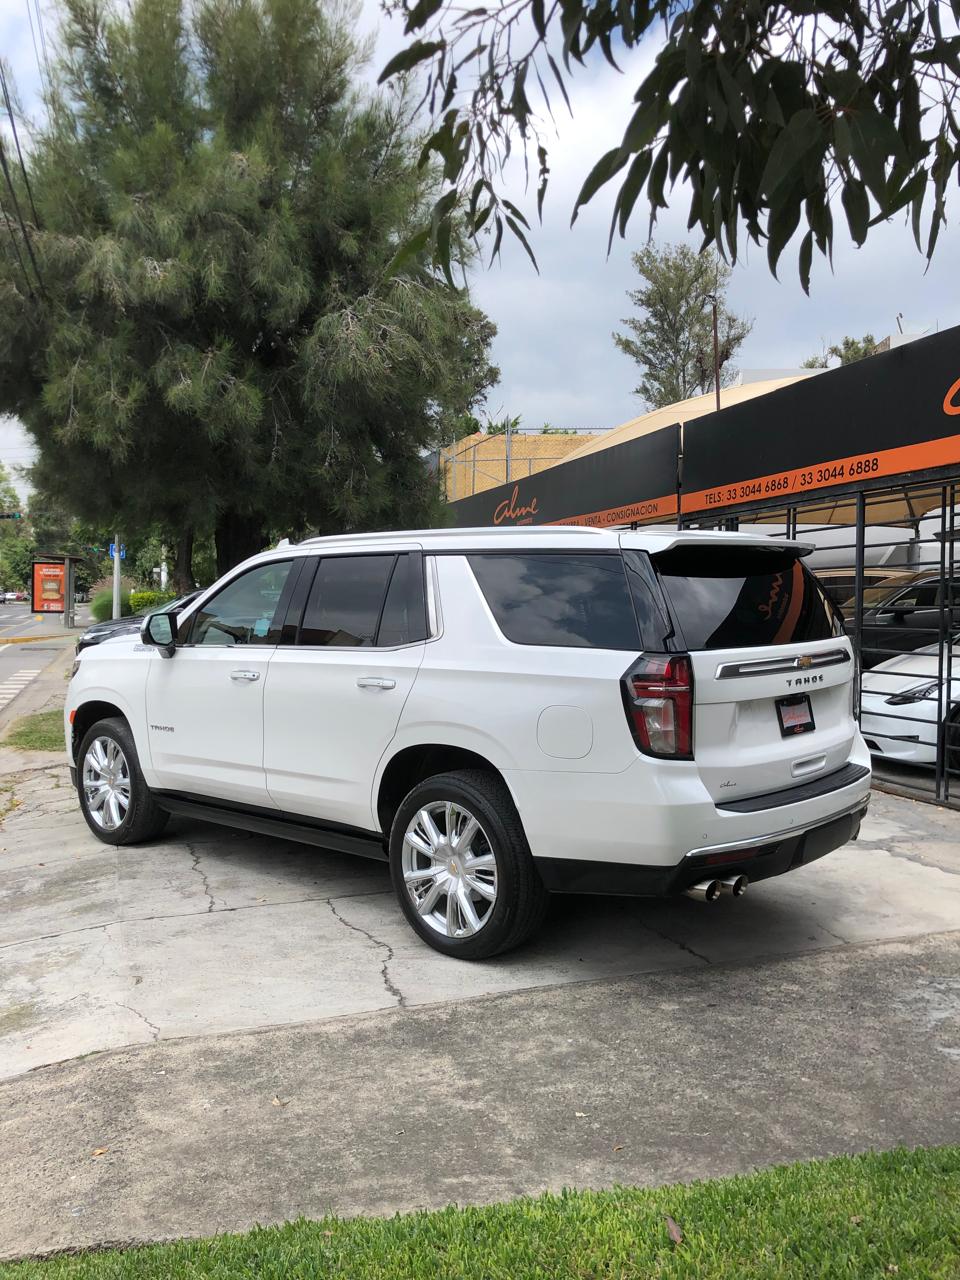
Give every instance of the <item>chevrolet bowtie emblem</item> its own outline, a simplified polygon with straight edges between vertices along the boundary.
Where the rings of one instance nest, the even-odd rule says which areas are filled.
[[[808,655],[803,655],[796,658],[795,663],[795,667],[798,669],[805,670],[810,668],[813,663],[812,657]]]

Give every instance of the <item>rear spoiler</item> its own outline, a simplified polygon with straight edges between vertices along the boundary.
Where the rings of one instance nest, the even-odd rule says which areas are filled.
[[[715,546],[722,544],[737,547],[752,547],[757,549],[792,553],[800,557],[805,557],[815,550],[814,544],[788,538],[784,536],[770,537],[763,535],[726,531],[679,530],[654,526],[639,530],[621,533],[620,540],[622,548],[644,550],[654,556],[678,546]]]

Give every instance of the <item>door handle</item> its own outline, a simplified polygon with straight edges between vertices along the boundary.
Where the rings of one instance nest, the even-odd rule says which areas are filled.
[[[367,676],[365,677],[359,677],[356,682],[359,688],[370,688],[382,690],[393,690],[396,686],[396,681],[391,678],[373,677]]]
[[[230,672],[230,679],[235,682],[254,682],[260,680],[260,672],[253,670],[246,670],[241,669]]]

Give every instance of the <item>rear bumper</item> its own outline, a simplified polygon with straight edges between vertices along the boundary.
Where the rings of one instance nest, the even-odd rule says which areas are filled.
[[[846,759],[828,780],[829,790],[810,784],[720,806],[707,791],[694,762],[663,762],[640,758],[621,774],[532,771],[505,771],[534,858],[550,861],[568,860],[671,870],[686,856],[708,848],[738,849],[791,838],[863,807],[870,794],[869,752],[858,733]]]
[[[740,846],[714,846],[692,851],[673,866],[654,866],[560,858],[535,858],[544,885],[552,892],[632,896],[667,896],[681,893],[692,885],[714,877],[743,875],[753,882],[781,875],[817,860],[857,837],[869,802],[868,797],[850,811],[802,831],[793,831]]]

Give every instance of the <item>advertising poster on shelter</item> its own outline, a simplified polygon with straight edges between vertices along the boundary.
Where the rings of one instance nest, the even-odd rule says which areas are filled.
[[[32,611],[38,613],[63,613],[65,609],[65,575],[66,567],[64,563],[34,562],[32,584]]]

